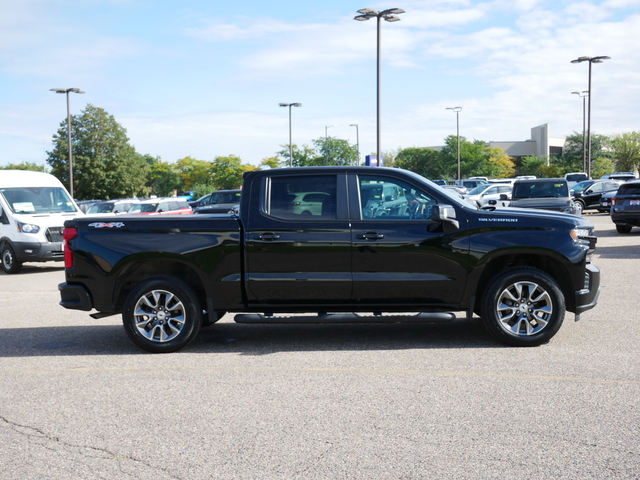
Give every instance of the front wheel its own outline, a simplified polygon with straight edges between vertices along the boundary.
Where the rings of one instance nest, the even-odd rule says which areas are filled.
[[[147,351],[155,353],[165,353],[174,352],[182,348],[192,341],[198,334],[202,324],[202,311],[198,297],[190,287],[179,279],[171,277],[156,277],[144,281],[131,291],[125,302],[122,317],[125,330],[130,339],[141,348]]]
[[[575,214],[579,216],[580,214],[581,216],[583,212],[586,207],[584,203],[582,201],[578,200],[576,200],[575,202],[574,200],[574,205],[576,212]]]
[[[22,263],[17,260],[14,253],[13,249],[9,244],[5,244],[2,248],[1,252],[2,266],[4,270],[7,274],[11,274],[18,273],[22,267]]]
[[[490,333],[503,342],[515,346],[536,346],[548,342],[557,332],[563,323],[565,312],[565,299],[555,280],[544,272],[534,268],[521,267],[507,270],[492,281],[482,297],[481,316],[485,326]]]

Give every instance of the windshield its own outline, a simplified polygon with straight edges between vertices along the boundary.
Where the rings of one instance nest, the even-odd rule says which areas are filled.
[[[114,204],[109,203],[107,204],[97,204],[93,205],[87,210],[87,214],[106,213],[110,213],[112,212],[114,208]]]
[[[157,203],[149,203],[145,204],[137,204],[132,206],[128,213],[140,213],[155,212],[158,205]]]
[[[513,190],[512,199],[529,198],[568,197],[568,191],[566,182],[516,182]]]
[[[574,174],[569,174],[565,175],[566,180],[569,182],[580,182],[588,179],[588,177],[586,173],[576,173]]]
[[[581,182],[574,185],[570,190],[572,192],[581,192],[583,191],[591,185],[594,183],[591,181],[587,181],[585,182]]]
[[[477,195],[481,194],[484,190],[490,187],[490,186],[486,184],[481,184],[483,185],[479,185],[468,192],[468,195]]]
[[[70,213],[78,211],[74,203],[64,189],[60,187],[17,187],[0,189],[0,193],[4,198],[13,213],[22,214]]]

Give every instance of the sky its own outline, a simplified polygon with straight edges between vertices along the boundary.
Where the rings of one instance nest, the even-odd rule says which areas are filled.
[[[210,161],[219,156],[237,155],[245,163],[257,165],[289,144],[289,110],[278,103],[302,103],[291,111],[293,145],[310,145],[326,135],[358,143],[362,157],[376,151],[376,20],[354,22],[358,9],[404,9],[398,22],[381,22],[381,150],[443,145],[445,137],[456,134],[456,114],[446,107],[463,107],[459,115],[460,135],[468,140],[519,141],[531,138],[531,127],[549,123],[550,135],[558,139],[582,131],[583,100],[570,92],[588,90],[589,62],[571,64],[578,57],[608,56],[612,59],[592,66],[592,133],[610,135],[640,130],[640,0],[484,0],[399,0],[387,3],[341,0],[306,1],[294,0],[236,0],[232,3],[215,0],[0,0],[0,164],[31,162],[44,165],[54,135],[66,117],[66,97],[49,90],[53,88],[80,88],[85,94],[70,94],[70,114],[79,115],[88,104],[105,109],[123,127],[136,151],[170,163],[187,156]]]

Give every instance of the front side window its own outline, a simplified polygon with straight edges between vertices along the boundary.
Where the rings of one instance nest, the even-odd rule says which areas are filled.
[[[287,219],[313,220],[318,219],[336,219],[337,199],[336,176],[332,175],[299,175],[301,176],[272,177],[269,182],[267,205],[266,209],[268,214],[272,216]]]
[[[393,220],[398,219],[429,218],[431,210],[431,206],[437,203],[435,199],[412,186],[400,180],[385,177],[369,176],[360,176],[358,181],[359,185],[361,219],[368,219],[372,218]]]

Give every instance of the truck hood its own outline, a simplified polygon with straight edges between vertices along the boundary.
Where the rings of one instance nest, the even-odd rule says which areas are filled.
[[[514,226],[520,226],[523,224],[538,225],[542,224],[547,226],[569,228],[593,228],[593,224],[584,217],[547,210],[531,208],[505,207],[493,210],[485,209],[478,209],[476,218],[480,222],[494,225],[499,224]]]
[[[75,219],[73,218],[84,216],[81,212],[77,212],[73,213],[59,213],[37,214],[13,214],[13,217],[18,221],[23,223],[34,224],[46,229],[49,227],[62,227],[65,221]]]

